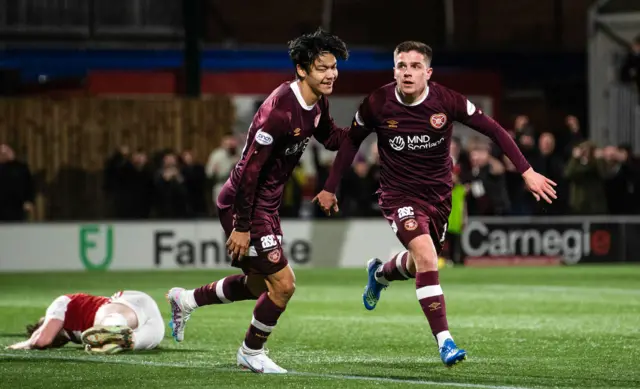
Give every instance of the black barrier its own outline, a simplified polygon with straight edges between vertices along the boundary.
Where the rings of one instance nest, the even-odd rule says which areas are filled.
[[[493,220],[470,218],[462,236],[462,251],[466,262],[476,259],[489,260],[517,260],[519,264],[544,258],[556,258],[564,264],[639,261],[633,253],[637,253],[640,248],[640,223],[591,222],[586,219],[571,221],[542,221],[534,219],[526,220],[511,219]]]
[[[624,227],[623,233],[621,238],[624,242],[625,254],[625,261],[630,262],[640,262],[640,222],[635,223],[627,223],[623,225]]]

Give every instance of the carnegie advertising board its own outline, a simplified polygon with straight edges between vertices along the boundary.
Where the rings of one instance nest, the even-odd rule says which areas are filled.
[[[612,222],[592,222],[587,219],[552,220],[548,219],[515,219],[509,220],[494,218],[470,219],[461,237],[461,244],[466,265],[484,265],[501,262],[506,265],[547,264],[568,264],[602,262],[616,262],[624,260],[624,224]]]

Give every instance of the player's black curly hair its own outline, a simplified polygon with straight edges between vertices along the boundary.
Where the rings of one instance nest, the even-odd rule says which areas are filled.
[[[298,65],[307,72],[310,72],[310,67],[317,58],[324,53],[330,53],[339,59],[344,60],[348,59],[349,54],[345,43],[338,37],[325,31],[321,27],[313,33],[303,35],[293,40],[288,42],[289,50],[289,55],[295,67]],[[297,71],[296,72],[297,77],[301,78]]]

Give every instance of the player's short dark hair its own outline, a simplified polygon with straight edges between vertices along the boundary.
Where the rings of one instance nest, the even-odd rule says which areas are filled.
[[[298,65],[308,73],[311,66],[320,55],[327,53],[331,53],[337,58],[343,60],[348,59],[349,54],[345,43],[338,37],[325,31],[321,27],[313,33],[303,35],[293,40],[288,42],[289,50],[289,55],[295,67]],[[297,77],[300,78],[300,75],[296,72]]]
[[[424,56],[428,63],[431,63],[433,56],[433,52],[432,48],[428,45],[424,43],[417,41],[404,41],[396,46],[394,53],[394,57],[401,53],[406,53],[412,51],[416,51]]]

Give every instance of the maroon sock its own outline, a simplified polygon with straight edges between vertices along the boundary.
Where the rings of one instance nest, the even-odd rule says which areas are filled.
[[[393,256],[390,260],[383,265],[381,269],[376,272],[376,277],[378,281],[384,284],[388,283],[389,281],[406,280],[415,277],[409,271],[407,267],[409,252],[407,251],[402,251]]]
[[[424,313],[428,321],[434,336],[443,331],[448,331],[448,324],[446,314],[445,299],[440,285],[437,271],[429,271],[427,272],[420,272],[416,273],[416,289],[417,297]]]
[[[214,304],[221,304],[246,300],[254,300],[258,298],[252,294],[246,284],[246,275],[231,275],[215,282],[200,287],[194,290],[194,298],[196,303],[199,307]]]
[[[277,306],[268,296],[268,292],[264,292],[260,297],[257,302],[253,313],[253,317],[249,329],[247,330],[244,342],[245,346],[250,349],[257,350],[262,349],[265,342],[277,323],[278,319],[285,309]]]

